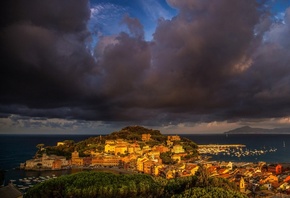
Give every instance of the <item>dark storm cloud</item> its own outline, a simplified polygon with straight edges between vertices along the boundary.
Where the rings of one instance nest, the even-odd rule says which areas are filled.
[[[1,103],[12,103],[21,104],[43,108],[58,105],[64,105],[72,97],[76,96],[84,86],[83,82],[86,75],[92,72],[94,61],[87,50],[84,43],[89,34],[86,28],[86,22],[90,15],[87,1],[21,1],[17,0],[6,3],[6,20],[2,24],[0,37],[1,41],[1,98]]]
[[[87,1],[19,1],[6,2],[6,20],[1,20],[1,41],[2,45],[0,82],[1,82],[0,112],[4,115],[14,114],[32,117],[52,117],[93,120],[142,122],[148,124],[191,122],[203,122],[257,118],[277,117],[289,115],[290,84],[289,53],[290,48],[289,29],[289,9],[285,17],[285,23],[275,25],[254,0],[237,1],[225,0],[210,1],[204,0],[168,0],[169,4],[179,10],[178,15],[170,20],[160,19],[152,41],[144,41],[144,30],[139,20],[126,15],[119,22],[127,26],[128,31],[109,36],[100,36],[92,56],[86,46],[90,35],[86,27],[90,14]]]
[[[290,81],[290,59],[289,55],[290,49],[290,41],[289,37],[290,31],[290,23],[289,19],[290,15],[290,9],[288,8],[286,12],[284,24],[273,24],[264,35],[264,40],[262,44],[256,48],[255,53],[253,53],[253,58],[254,62],[252,66],[237,79],[236,83],[239,84],[241,92],[237,94],[237,101],[239,98],[239,104],[229,111],[231,116],[237,116],[245,114],[246,117],[276,117],[289,116],[290,108],[290,91],[289,87]]]
[[[187,103],[189,106],[198,108],[200,106],[212,108],[212,106],[216,106],[221,101],[214,101],[218,98],[213,94],[219,94],[227,80],[240,72],[243,68],[243,63],[246,64],[249,60],[249,49],[253,40],[253,29],[258,19],[255,3],[252,1],[234,2],[226,1],[217,1],[213,2],[205,1],[170,1],[172,5],[177,6],[180,10],[180,14],[172,20],[161,20],[157,29],[154,35],[155,44],[153,48],[154,52],[154,59],[157,69],[152,72],[157,73],[156,77],[163,75],[164,89],[169,95],[167,95],[168,101],[179,106]],[[247,11],[247,15],[243,14]]]

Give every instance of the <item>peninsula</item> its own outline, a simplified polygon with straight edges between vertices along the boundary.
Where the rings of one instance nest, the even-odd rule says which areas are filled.
[[[95,136],[79,142],[75,142],[72,140],[65,140],[61,142],[57,142],[55,146],[46,146],[42,144],[36,145],[39,149],[36,154],[34,159],[27,160],[25,163],[21,164],[21,168],[28,170],[57,170],[71,168],[99,168],[116,167],[135,172],[140,172],[152,175],[158,175],[162,174],[167,178],[173,178],[177,172],[173,171],[175,168],[174,166],[183,162],[193,162],[199,159],[197,145],[189,139],[181,137],[177,135],[169,136],[163,135],[157,130],[149,129],[139,126],[129,126],[105,136]],[[180,170],[178,174],[185,175],[193,175],[196,171],[186,171],[185,167]],[[197,170],[195,165],[188,170]]]
[[[245,126],[238,128],[237,128],[223,133],[226,134],[290,134],[290,128],[275,128],[271,129],[259,128],[253,128],[249,126]]]

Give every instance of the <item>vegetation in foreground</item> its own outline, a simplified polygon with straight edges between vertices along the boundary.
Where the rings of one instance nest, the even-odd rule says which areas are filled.
[[[53,179],[37,185],[29,190],[25,195],[25,198],[38,198],[40,197],[45,198],[52,197],[91,198],[95,197],[102,198],[124,197],[164,198],[203,197],[213,197],[217,198],[222,197],[227,197],[245,198],[246,196],[236,191],[236,186],[226,180],[218,178],[210,178],[205,182],[202,177],[202,173],[196,176],[190,177],[179,178],[168,180],[159,177],[155,178],[148,175],[141,174],[127,175],[118,175],[111,173],[86,171]]]

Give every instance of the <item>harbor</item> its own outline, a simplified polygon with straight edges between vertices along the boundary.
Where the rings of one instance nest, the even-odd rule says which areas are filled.
[[[236,157],[240,158],[241,157],[252,156],[256,156],[263,155],[267,153],[277,152],[277,148],[273,147],[268,148],[264,147],[261,149],[249,149],[245,146],[247,145],[239,144],[205,144],[203,145],[198,145],[198,150],[199,154],[204,155],[223,155],[232,157]]]
[[[35,185],[51,179],[57,178],[57,176],[53,174],[53,175],[42,176],[34,177],[36,176],[21,178],[17,180],[13,180],[13,179],[8,182],[12,184],[15,186],[20,190],[23,192],[25,192],[30,188],[31,188]]]

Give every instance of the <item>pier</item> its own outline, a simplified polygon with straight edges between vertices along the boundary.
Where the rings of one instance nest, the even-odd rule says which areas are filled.
[[[202,145],[198,145],[199,150],[200,149],[205,148],[217,148],[215,149],[222,148],[239,148],[246,147],[246,145],[240,144],[206,144]]]

